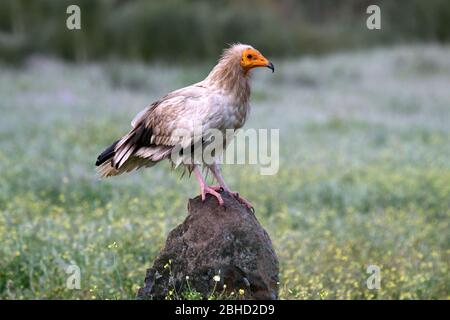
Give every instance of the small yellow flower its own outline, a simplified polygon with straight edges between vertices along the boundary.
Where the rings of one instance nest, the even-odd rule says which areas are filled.
[[[116,242],[114,241],[112,244],[108,245],[108,249],[111,249],[118,248],[118,246]]]
[[[220,276],[219,275],[215,275],[213,278],[213,279],[215,282],[219,282],[220,280]]]
[[[245,294],[245,293],[244,289],[239,289],[239,295],[241,295],[241,296]]]

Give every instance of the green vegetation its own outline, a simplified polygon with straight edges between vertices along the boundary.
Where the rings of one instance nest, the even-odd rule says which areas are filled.
[[[258,166],[225,166],[224,173],[229,185],[255,204],[257,217],[270,234],[281,264],[280,295],[282,299],[419,299],[450,299],[449,245],[450,187],[450,47],[416,46],[338,54],[322,57],[274,61],[278,70],[273,74],[255,69],[252,112],[247,128],[280,128],[280,170],[276,176],[260,176]],[[198,191],[195,179],[179,180],[168,164],[103,181],[97,180],[94,164],[97,155],[108,144],[128,130],[132,116],[149,103],[169,91],[201,79],[211,65],[172,67],[162,65],[120,64],[67,64],[50,59],[34,58],[18,70],[3,66],[0,70],[0,281],[0,299],[62,298],[67,299],[133,299],[145,276],[145,272],[163,245],[168,232],[185,218],[187,198],[196,196]],[[75,264],[81,268],[81,290],[67,290],[65,266]],[[369,290],[366,286],[368,264],[381,267],[381,290]],[[196,298],[195,292],[188,293],[190,298]]]
[[[448,42],[450,38],[450,2],[446,0],[376,0],[372,1],[350,0],[303,0],[299,1],[287,0],[172,0],[156,1],[136,0],[132,1],[110,0],[2,0],[0,4],[0,59],[20,62],[31,53],[46,53],[67,59],[80,61],[113,58],[141,59],[148,61],[155,59],[171,62],[183,60],[190,61],[215,60],[225,44],[237,41],[250,43],[271,56],[295,56],[305,53],[323,53],[345,48],[364,47],[402,41],[433,41]],[[371,31],[366,28],[366,8],[372,4],[379,4],[382,14],[382,31]],[[66,28],[66,7],[76,3],[81,9],[82,30],[72,31]]]

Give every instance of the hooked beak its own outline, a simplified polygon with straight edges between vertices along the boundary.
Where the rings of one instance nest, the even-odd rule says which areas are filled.
[[[265,66],[272,70],[272,74],[273,73],[275,68],[274,67],[273,63],[269,61],[269,63]]]

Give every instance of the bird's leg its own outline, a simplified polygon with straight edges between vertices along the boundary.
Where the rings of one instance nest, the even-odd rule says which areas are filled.
[[[194,168],[194,172],[195,176],[199,183],[201,191],[201,197],[203,202],[206,198],[206,194],[210,194],[217,198],[219,205],[223,205],[225,203],[224,202],[220,194],[213,188],[209,187],[206,182],[202,175],[198,166],[199,165],[195,165]]]
[[[252,204],[247,200],[244,198],[240,196],[238,192],[232,192],[227,185],[223,177],[222,177],[220,168],[217,163],[215,163],[210,166],[209,167],[215,178],[219,184],[219,186],[212,186],[210,187],[216,191],[220,191],[221,188],[225,191],[230,193],[235,197],[248,208],[251,209],[253,208]]]

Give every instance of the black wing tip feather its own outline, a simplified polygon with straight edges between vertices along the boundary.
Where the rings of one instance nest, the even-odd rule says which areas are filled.
[[[115,152],[114,150],[117,144],[120,140],[120,139],[116,141],[102,152],[97,158],[95,165],[98,166],[102,165],[104,163],[108,160],[112,158],[114,156]]]
[[[105,159],[97,158],[95,165],[98,166],[102,165],[104,162],[108,160],[109,159]]]
[[[147,128],[143,123],[141,123],[137,126],[128,134],[127,139],[122,145],[121,148],[127,148],[127,152],[124,152],[122,158],[114,164],[117,170],[118,169],[124,157],[130,149],[132,149],[132,153],[142,147],[150,146],[151,144],[152,131],[151,128]],[[96,166],[99,166],[115,156],[115,151],[116,145],[123,139],[119,139],[116,141],[102,152],[98,157],[96,162]]]

